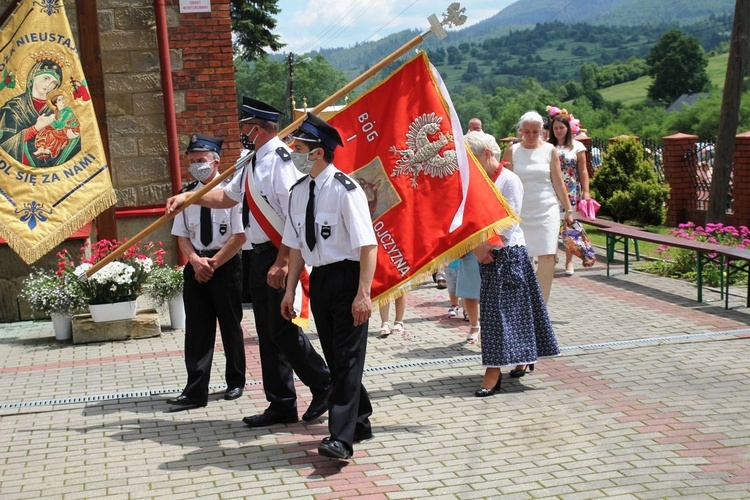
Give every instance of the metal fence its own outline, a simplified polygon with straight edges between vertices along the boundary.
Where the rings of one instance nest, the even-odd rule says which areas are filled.
[[[695,209],[705,211],[708,209],[708,203],[713,171],[714,166],[715,138],[709,138],[698,141],[694,148],[684,151],[683,160],[685,168],[688,172],[696,194],[696,198]],[[726,209],[727,213],[733,213],[733,184],[732,173],[730,173],[730,179],[727,208]]]
[[[663,145],[659,142],[646,139],[643,139],[638,142],[643,148],[645,158],[652,162],[653,167],[658,179],[661,183],[665,182],[663,163]],[[602,163],[604,156],[608,151],[610,143],[608,139],[592,138],[590,155],[591,154],[592,171],[596,171]]]
[[[683,165],[688,173],[695,191],[695,202],[694,209],[707,212],[713,170],[716,141],[715,137],[707,137],[697,141],[694,148],[685,151],[683,155]],[[663,147],[660,142],[644,139],[639,141],[643,148],[645,157],[651,161],[655,172],[660,182],[665,183],[663,163]],[[600,166],[609,148],[610,143],[608,139],[592,138],[590,154],[591,162],[590,175]],[[727,206],[726,210],[727,214],[733,214],[733,182],[731,172]]]

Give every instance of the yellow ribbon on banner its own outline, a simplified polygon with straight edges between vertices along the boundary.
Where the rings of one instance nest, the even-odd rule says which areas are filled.
[[[61,0],[34,1],[23,0],[0,34],[0,235],[26,263],[34,262],[93,218],[116,202],[97,122],[76,45]]]

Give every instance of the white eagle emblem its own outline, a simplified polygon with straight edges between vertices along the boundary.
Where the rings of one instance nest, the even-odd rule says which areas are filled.
[[[412,176],[411,187],[417,189],[417,177],[421,171],[432,177],[443,177],[451,175],[458,167],[456,151],[452,149],[441,153],[444,147],[453,142],[453,136],[440,133],[440,127],[443,117],[431,113],[422,115],[412,122],[406,135],[406,143],[407,149],[400,150],[391,145],[390,151],[400,157],[396,161],[396,165],[390,177],[394,177],[403,174]],[[429,139],[438,133],[436,140]]]

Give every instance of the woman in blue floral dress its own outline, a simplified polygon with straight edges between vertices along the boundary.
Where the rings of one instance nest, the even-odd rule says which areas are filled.
[[[586,160],[586,148],[581,142],[573,139],[570,122],[564,115],[558,114],[553,117],[551,125],[552,131],[549,142],[557,147],[564,181],[571,203],[575,210],[577,203],[580,199],[589,200],[589,179]],[[566,248],[565,274],[571,277],[574,273],[573,254]]]

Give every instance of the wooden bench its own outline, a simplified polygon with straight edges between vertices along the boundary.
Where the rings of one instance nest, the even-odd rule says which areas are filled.
[[[634,226],[630,226],[605,219],[588,219],[579,212],[574,213],[574,219],[580,222],[600,229],[609,228],[622,228],[641,229]],[[607,254],[607,260],[611,262],[614,258],[615,245],[618,243],[625,243],[619,236],[615,236],[610,240],[608,237],[606,246]],[[636,260],[640,261],[640,255],[638,243],[638,240],[634,240],[634,249]]]
[[[681,248],[696,252],[697,256],[697,275],[698,301],[702,303],[703,273],[704,264],[710,262],[717,263],[722,271],[720,278],[721,298],[725,298],[725,309],[728,309],[729,285],[731,275],[744,271],[737,261],[748,262],[748,291],[746,307],[750,307],[750,250],[742,249],[706,242],[700,242],[674,236],[652,233],[632,226],[620,225],[600,228],[601,232],[606,235],[608,256],[607,261],[607,276],[610,277],[610,248],[614,251],[615,242],[624,242],[624,273],[629,274],[629,240],[638,241],[645,241],[667,246]]]

